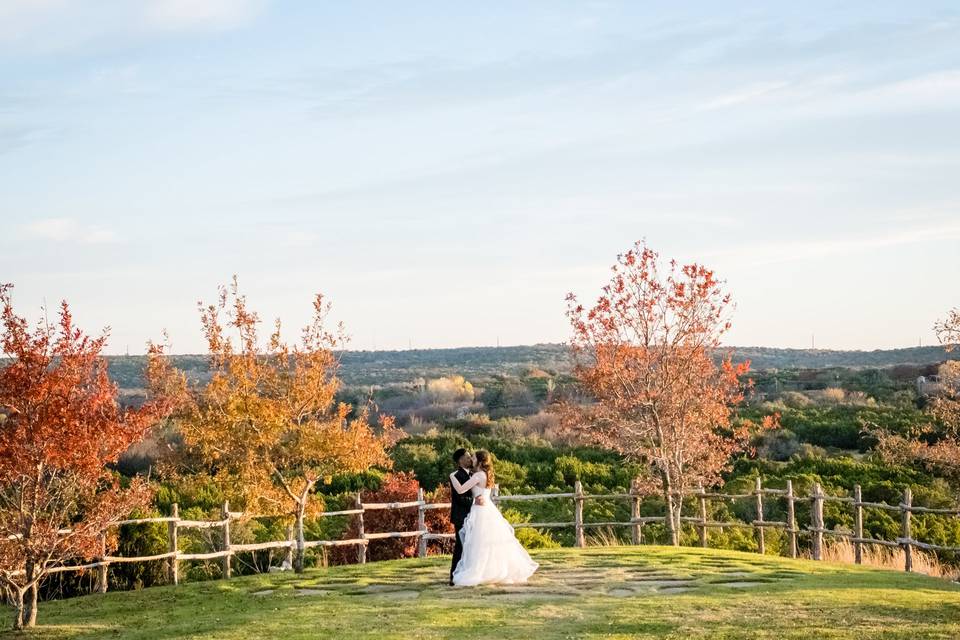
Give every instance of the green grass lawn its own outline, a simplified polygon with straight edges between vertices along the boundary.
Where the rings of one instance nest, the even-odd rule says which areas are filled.
[[[27,635],[32,638],[124,638],[150,640],[197,638],[249,639],[458,638],[537,640],[559,638],[960,638],[960,587],[945,581],[917,575],[859,567],[701,549],[654,547],[600,547],[583,550],[563,549],[535,553],[542,566],[529,585],[510,587],[452,588],[445,586],[448,558],[397,561],[312,570],[303,575],[275,574],[83,597],[41,604],[38,629]]]

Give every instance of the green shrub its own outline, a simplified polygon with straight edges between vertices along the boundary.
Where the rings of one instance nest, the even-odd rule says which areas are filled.
[[[562,546],[553,537],[549,532],[530,528],[522,528],[516,530],[516,537],[525,548],[530,549],[535,549],[556,548]],[[513,509],[502,509],[502,515],[512,524],[533,522],[529,516]]]

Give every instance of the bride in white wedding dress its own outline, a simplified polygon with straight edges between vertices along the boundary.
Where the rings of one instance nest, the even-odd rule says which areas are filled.
[[[502,515],[490,496],[494,476],[491,457],[487,451],[478,451],[476,455],[476,471],[466,482],[460,483],[453,473],[450,477],[451,483],[456,491],[461,494],[470,491],[475,500],[461,531],[463,550],[462,556],[453,573],[453,584],[457,586],[470,586],[487,583],[511,584],[524,583],[537,570],[538,566],[515,537],[513,527]]]

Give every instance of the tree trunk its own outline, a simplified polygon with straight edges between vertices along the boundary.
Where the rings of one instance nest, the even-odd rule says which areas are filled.
[[[671,479],[668,472],[661,472],[662,489],[665,500],[667,517],[666,522],[670,544],[673,546],[679,546],[678,520],[679,521],[677,510],[674,503],[674,497]]]
[[[683,496],[679,495],[675,495],[674,512],[674,534],[671,542],[673,546],[680,546],[680,536],[682,532],[682,526],[681,515],[683,503]]]
[[[676,510],[672,490],[665,495],[667,516],[667,529],[669,544],[673,546],[678,546],[679,542],[678,530],[676,516]]]
[[[14,627],[19,630],[35,627],[37,618],[38,592],[38,585],[35,579],[37,567],[34,562],[28,560],[25,567],[25,583],[31,585],[24,589],[17,589],[16,596],[17,620]]]
[[[25,604],[27,609],[25,616],[25,628],[31,628],[35,627],[37,619],[38,601],[38,584],[35,582],[29,590],[27,596]]]
[[[305,501],[297,504],[295,525],[296,545],[296,552],[294,556],[293,566],[295,573],[303,573],[304,569],[304,554],[305,550],[304,527]]]
[[[19,631],[24,629],[26,612],[25,607],[25,591],[18,588],[10,590],[14,600],[15,615],[14,620],[13,629]]]

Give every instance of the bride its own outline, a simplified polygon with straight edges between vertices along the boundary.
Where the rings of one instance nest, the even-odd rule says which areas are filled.
[[[463,545],[462,556],[453,574],[453,583],[457,586],[470,586],[486,583],[514,584],[526,582],[538,567],[515,537],[513,528],[493,503],[490,495],[491,489],[494,485],[494,474],[490,452],[482,450],[476,453],[476,470],[470,478],[461,484],[453,473],[450,480],[454,490],[461,494],[470,491],[475,500],[460,533]]]

